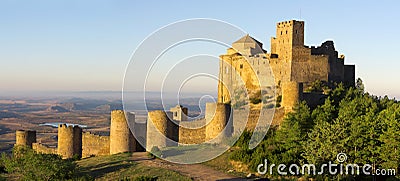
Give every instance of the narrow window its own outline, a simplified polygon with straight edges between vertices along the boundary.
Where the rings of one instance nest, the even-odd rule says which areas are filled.
[[[243,67],[243,64],[240,64],[240,69],[244,68]]]

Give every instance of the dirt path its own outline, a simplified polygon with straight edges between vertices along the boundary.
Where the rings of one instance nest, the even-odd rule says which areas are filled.
[[[158,167],[166,169],[175,171],[183,175],[193,178],[193,179],[198,181],[219,180],[246,180],[246,179],[235,177],[219,171],[215,170],[204,165],[199,164],[187,165],[172,163],[159,159],[149,159],[146,152],[136,152],[134,153],[133,154],[133,160],[141,164],[152,167]]]

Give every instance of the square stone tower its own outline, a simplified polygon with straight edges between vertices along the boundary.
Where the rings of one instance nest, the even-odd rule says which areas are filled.
[[[271,54],[275,54],[282,58],[283,59],[288,60],[292,60],[296,54],[294,52],[295,48],[293,47],[303,47],[304,45],[304,21],[289,20],[291,21],[286,21],[277,23],[276,32],[276,37],[272,37],[271,40]]]

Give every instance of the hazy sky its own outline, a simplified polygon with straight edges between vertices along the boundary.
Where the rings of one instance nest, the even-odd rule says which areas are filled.
[[[140,42],[157,29],[176,21],[191,18],[209,18],[218,19],[236,25],[263,43],[265,49],[269,50],[269,38],[275,35],[276,22],[298,18],[306,22],[305,41],[307,45],[318,45],[328,39],[334,40],[337,50],[346,56],[346,63],[356,64],[356,76],[363,79],[367,90],[378,95],[388,94],[392,97],[400,97],[399,71],[400,63],[397,57],[400,39],[399,29],[400,5],[399,1],[279,1],[251,1],[246,4],[243,2],[206,0],[198,1],[155,1],[67,0],[63,1],[45,0],[32,1],[2,0],[0,4],[0,91],[57,91],[121,90],[124,71],[131,55]],[[214,83],[203,85],[213,90]],[[223,48],[220,54],[225,53]],[[218,66],[217,60],[214,66]]]

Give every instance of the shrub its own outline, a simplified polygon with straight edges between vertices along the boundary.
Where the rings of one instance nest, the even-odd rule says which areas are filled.
[[[72,178],[76,170],[76,164],[71,160],[63,160],[60,155],[52,154],[41,154],[37,153],[33,150],[31,148],[18,146],[13,148],[13,157],[8,156],[4,154],[2,156],[2,161],[7,172],[15,174],[20,177],[24,180],[53,180],[58,179],[63,180]]]
[[[239,150],[235,150],[229,157],[230,160],[239,161],[243,162],[244,163],[249,163],[251,160],[251,151],[246,149],[241,149]]]

